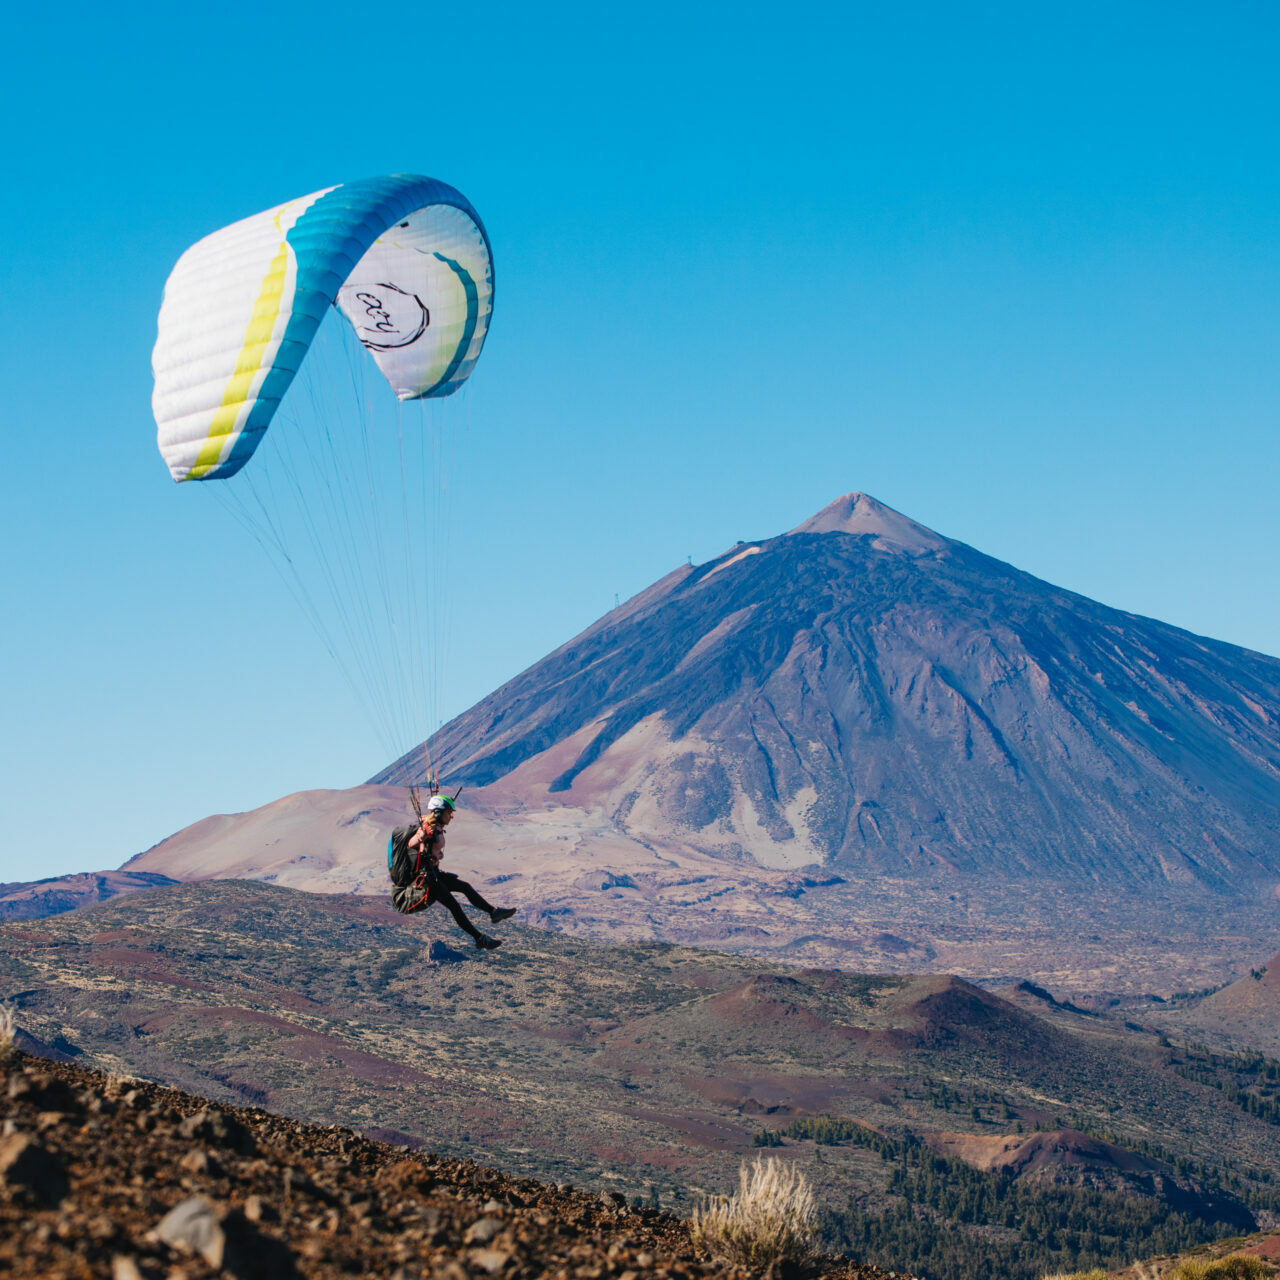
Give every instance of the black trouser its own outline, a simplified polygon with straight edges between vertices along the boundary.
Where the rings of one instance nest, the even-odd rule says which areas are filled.
[[[480,937],[480,933],[470,921],[454,896],[454,892],[461,892],[472,905],[486,912],[492,912],[493,908],[475,888],[452,872],[439,871],[428,881],[432,900],[441,902],[451,913],[458,926],[474,938]]]

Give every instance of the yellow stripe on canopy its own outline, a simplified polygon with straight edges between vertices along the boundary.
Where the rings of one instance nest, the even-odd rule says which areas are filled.
[[[283,215],[295,201],[289,201],[276,211],[274,223],[282,238],[262,283],[233,373],[226,386],[220,405],[211,422],[207,439],[186,479],[198,480],[219,464],[228,437],[233,434],[242,406],[248,401],[253,381],[263,367],[263,356],[270,346],[280,311],[289,266],[290,248],[281,225]]]

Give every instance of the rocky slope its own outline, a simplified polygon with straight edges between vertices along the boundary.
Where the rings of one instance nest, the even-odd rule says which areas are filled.
[[[1227,1196],[1214,1195],[1203,1186],[1181,1177],[1170,1163],[1069,1128],[1032,1134],[985,1136],[968,1134],[942,1133],[929,1137],[929,1146],[941,1154],[958,1158],[979,1169],[1006,1173],[1010,1178],[1041,1185],[1098,1187],[1161,1199],[1187,1214],[1207,1216],[1241,1230],[1255,1227],[1255,1218]]]
[[[1142,1006],[1141,1016],[1153,1025],[1159,1026],[1171,1036],[1201,1038],[1241,1052],[1260,1052],[1280,1058],[1280,958],[1280,954],[1250,968],[1244,976],[1215,990],[1185,1000]]]
[[[1180,1254],[1147,1259],[1107,1272],[1108,1280],[1185,1280],[1186,1275],[1197,1273],[1191,1268],[1204,1267],[1214,1262],[1241,1256],[1247,1259],[1257,1259],[1264,1265],[1265,1274],[1273,1276],[1280,1272],[1280,1230],[1252,1234],[1200,1246]],[[1226,1277],[1232,1275],[1231,1270],[1225,1270]],[[1239,1269],[1235,1275],[1248,1274]]]
[[[716,1260],[692,1246],[684,1221],[659,1211],[629,1208],[621,1195],[594,1195],[502,1175],[477,1165],[393,1147],[337,1126],[318,1128],[253,1108],[231,1108],[149,1083],[18,1055],[0,1065],[0,1270],[15,1277],[111,1277],[115,1280],[195,1280],[219,1276],[243,1280],[364,1276],[387,1280],[467,1280],[478,1277],[635,1280],[640,1275],[686,1280],[704,1277],[744,1280],[752,1273]],[[820,1258],[804,1274],[840,1280],[874,1280],[885,1272],[840,1259]]]

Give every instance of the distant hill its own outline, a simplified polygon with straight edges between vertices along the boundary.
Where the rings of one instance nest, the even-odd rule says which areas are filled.
[[[370,897],[307,894],[253,882],[221,881],[170,887],[47,919],[0,924],[0,989],[11,994],[23,1032],[83,1064],[148,1077],[230,1103],[251,1104],[318,1123],[357,1126],[369,1137],[477,1159],[514,1175],[609,1190],[688,1211],[700,1189],[728,1189],[741,1161],[767,1147],[802,1165],[826,1202],[842,1212],[842,1239],[863,1238],[884,1268],[945,1277],[942,1256],[978,1258],[986,1268],[957,1273],[1033,1280],[1082,1254],[1036,1235],[1041,1217],[1084,1224],[1063,1232],[1097,1236],[1117,1258],[1154,1252],[1153,1239],[1189,1243],[1245,1228],[1280,1205],[1270,1174],[1280,1161],[1280,1128],[1187,1073],[1208,1070],[1204,1056],[1170,1049],[1118,1019],[1083,1016],[1030,997],[1027,1009],[948,975],[876,975],[788,968],[744,957],[657,943],[610,945],[505,924],[506,947],[485,955],[465,946],[441,911],[406,919]],[[983,1154],[993,1143],[1030,1154],[1011,1180]],[[922,1206],[931,1235],[900,1235],[905,1193]],[[1015,1222],[988,1237],[972,1230],[974,1204]],[[950,1144],[967,1142],[959,1164],[933,1168]],[[913,1240],[920,1253],[893,1253],[892,1240]]]
[[[114,870],[100,872],[78,873],[36,881],[0,884],[0,919],[34,919],[56,914],[117,897],[177,882],[174,878],[154,872]]]
[[[1280,1059],[1280,958],[1279,954],[1251,968],[1246,975],[1208,994],[1142,1011],[1144,1019],[1174,1035],[1183,1036],[1196,1035],[1245,1052],[1260,1051]],[[1278,1103],[1280,1099],[1280,1076],[1275,1080]]]
[[[1252,1230],[1256,1225],[1254,1217],[1228,1195],[1217,1194],[1179,1174],[1170,1163],[1068,1128],[1054,1131],[991,1137],[946,1133],[930,1136],[929,1146],[943,1155],[956,1157],[982,1170],[999,1171],[1013,1178],[1040,1185],[1104,1188],[1159,1199],[1189,1215],[1206,1214],[1239,1230]]]

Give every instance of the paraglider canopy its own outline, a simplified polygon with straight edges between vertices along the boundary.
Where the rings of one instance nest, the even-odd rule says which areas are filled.
[[[463,195],[444,183],[414,175],[394,175],[337,186],[300,197],[236,223],[200,240],[182,255],[166,283],[153,358],[155,381],[153,400],[160,450],[175,481],[217,479],[233,476],[250,458],[294,377],[330,304],[338,306],[400,400],[448,396],[465,383],[484,344],[492,308],[493,268],[488,238],[478,215]]]

